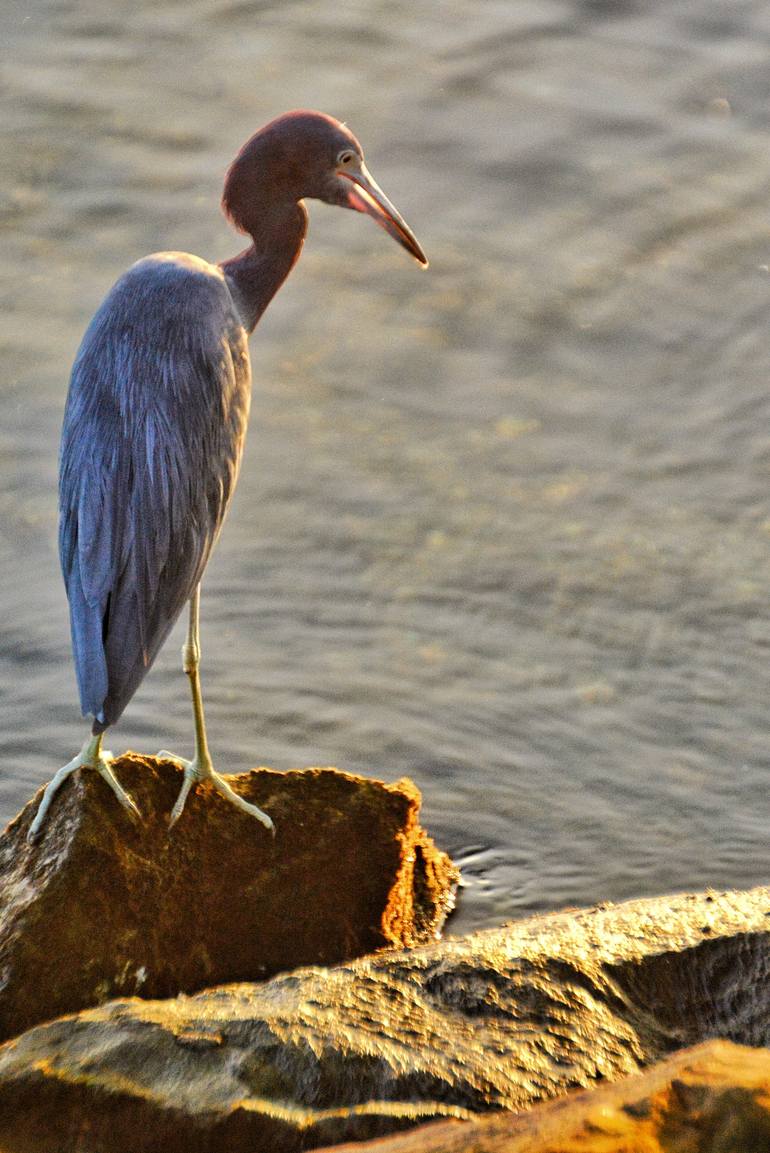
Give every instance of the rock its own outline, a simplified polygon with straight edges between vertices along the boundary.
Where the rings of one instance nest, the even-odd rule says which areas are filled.
[[[765,979],[770,961],[770,890],[763,888],[744,893],[685,895],[536,917],[499,929],[401,951],[389,950],[328,969],[308,968],[258,984],[233,985],[167,1001],[123,1000],[39,1027],[0,1048],[0,1148],[9,1153],[56,1149],[58,1153],[136,1153],[161,1147],[168,1153],[299,1151],[339,1141],[370,1138],[438,1117],[466,1118],[492,1110],[523,1110],[540,1100],[603,1081],[616,1081],[684,1046],[714,1035],[758,1045],[770,1040],[770,990]]]
[[[770,1149],[770,1051],[752,1049],[716,1039],[681,1052],[640,1075],[539,1106],[518,1115],[506,1114],[467,1123],[433,1123],[387,1139],[329,1147],[317,1153],[590,1153],[757,1153]]]
[[[115,773],[140,806],[145,822],[134,825],[98,774],[82,770],[69,779],[55,800],[39,841],[30,846],[25,838],[41,794],[32,800],[0,837],[0,1040],[18,1034],[38,1022],[124,995],[166,997],[226,981],[258,979],[299,965],[340,961],[389,945],[407,946],[436,937],[452,903],[457,871],[419,826],[419,793],[408,780],[392,786],[324,768],[280,773],[264,768],[230,778],[234,788],[268,812],[276,822],[276,837],[204,786],[189,799],[182,818],[169,833],[168,816],[181,782],[181,770],[169,762],[127,753],[115,763]]]

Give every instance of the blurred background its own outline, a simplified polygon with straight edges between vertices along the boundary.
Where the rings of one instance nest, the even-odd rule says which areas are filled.
[[[452,932],[493,924],[525,912],[695,887],[745,886],[768,878],[770,439],[770,146],[770,10],[764,2],[602,0],[495,2],[340,0],[11,0],[2,6],[0,122],[0,817],[8,820],[83,742],[56,544],[56,455],[70,366],[87,320],[119,273],[148,251],[181,248],[217,261],[244,247],[217,210],[224,171],[243,141],[266,120],[291,107],[317,107],[346,121],[363,143],[371,171],[414,229],[432,262],[426,273],[366,218],[314,203],[304,256],[251,339],[255,387],[250,438],[234,508],[203,585],[203,677],[212,750],[221,771],[331,764],[393,780],[409,774],[424,791],[424,824],[463,867],[465,883]],[[192,729],[179,626],[107,745],[191,754]]]

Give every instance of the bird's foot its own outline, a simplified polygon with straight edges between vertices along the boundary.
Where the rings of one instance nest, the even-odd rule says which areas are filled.
[[[46,787],[35,817],[27,834],[28,843],[33,843],[37,837],[45,820],[53,799],[66,779],[74,772],[81,768],[94,769],[105,780],[121,804],[133,818],[141,819],[141,814],[136,804],[117,779],[112,768],[113,758],[111,752],[101,749],[101,736],[88,738],[78,755],[60,769],[56,773]]]
[[[245,800],[234,791],[224,777],[216,772],[210,762],[195,757],[192,762],[162,749],[156,756],[170,760],[184,769],[184,780],[169,820],[169,828],[173,827],[183,812],[188,794],[200,782],[207,781],[234,806],[254,817],[275,835],[275,827],[271,818],[262,810]]]

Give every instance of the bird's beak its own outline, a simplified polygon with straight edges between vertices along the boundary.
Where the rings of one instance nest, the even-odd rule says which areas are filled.
[[[377,224],[402,245],[423,267],[427,267],[429,262],[415,236],[398,212],[379,187],[362,162],[356,170],[339,171],[339,175],[349,181],[351,186],[347,193],[347,203],[348,207],[371,216]]]

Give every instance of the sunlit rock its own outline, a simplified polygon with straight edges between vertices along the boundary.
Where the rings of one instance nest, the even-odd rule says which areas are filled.
[[[714,1039],[660,1062],[644,1073],[598,1089],[538,1106],[519,1115],[506,1114],[462,1124],[450,1123],[429,1124],[381,1141],[330,1146],[318,1153],[751,1153],[770,1149],[770,1051],[753,1049]]]
[[[115,773],[140,806],[144,823],[133,824],[98,774],[81,770],[66,783],[55,801],[38,842],[30,846],[25,838],[39,799],[38,794],[0,837],[0,1037],[5,1040],[38,1022],[120,996],[166,997],[230,980],[254,980],[304,964],[327,964],[357,956],[386,945],[411,945],[436,937],[451,905],[456,870],[419,826],[419,793],[408,780],[392,786],[325,768],[282,773],[261,769],[230,778],[234,788],[269,813],[276,825],[275,838],[251,817],[240,813],[206,785],[190,798],[182,818],[169,833],[168,818],[182,775],[172,763],[129,754],[116,761]]]
[[[306,968],[257,984],[237,984],[165,1001],[123,1000],[36,1028],[0,1049],[0,1145],[6,1153],[56,1149],[58,1153],[142,1153],[146,1150],[295,1153],[334,1142],[366,1139],[438,1118],[466,1119],[489,1111],[524,1111],[539,1101],[633,1074],[680,1048],[715,1035],[758,1046],[770,1041],[770,995],[766,979],[770,958],[770,889],[739,893],[684,895],[535,917],[505,927],[406,950],[388,950],[329,968]],[[267,807],[267,796],[261,791],[254,798]]]

